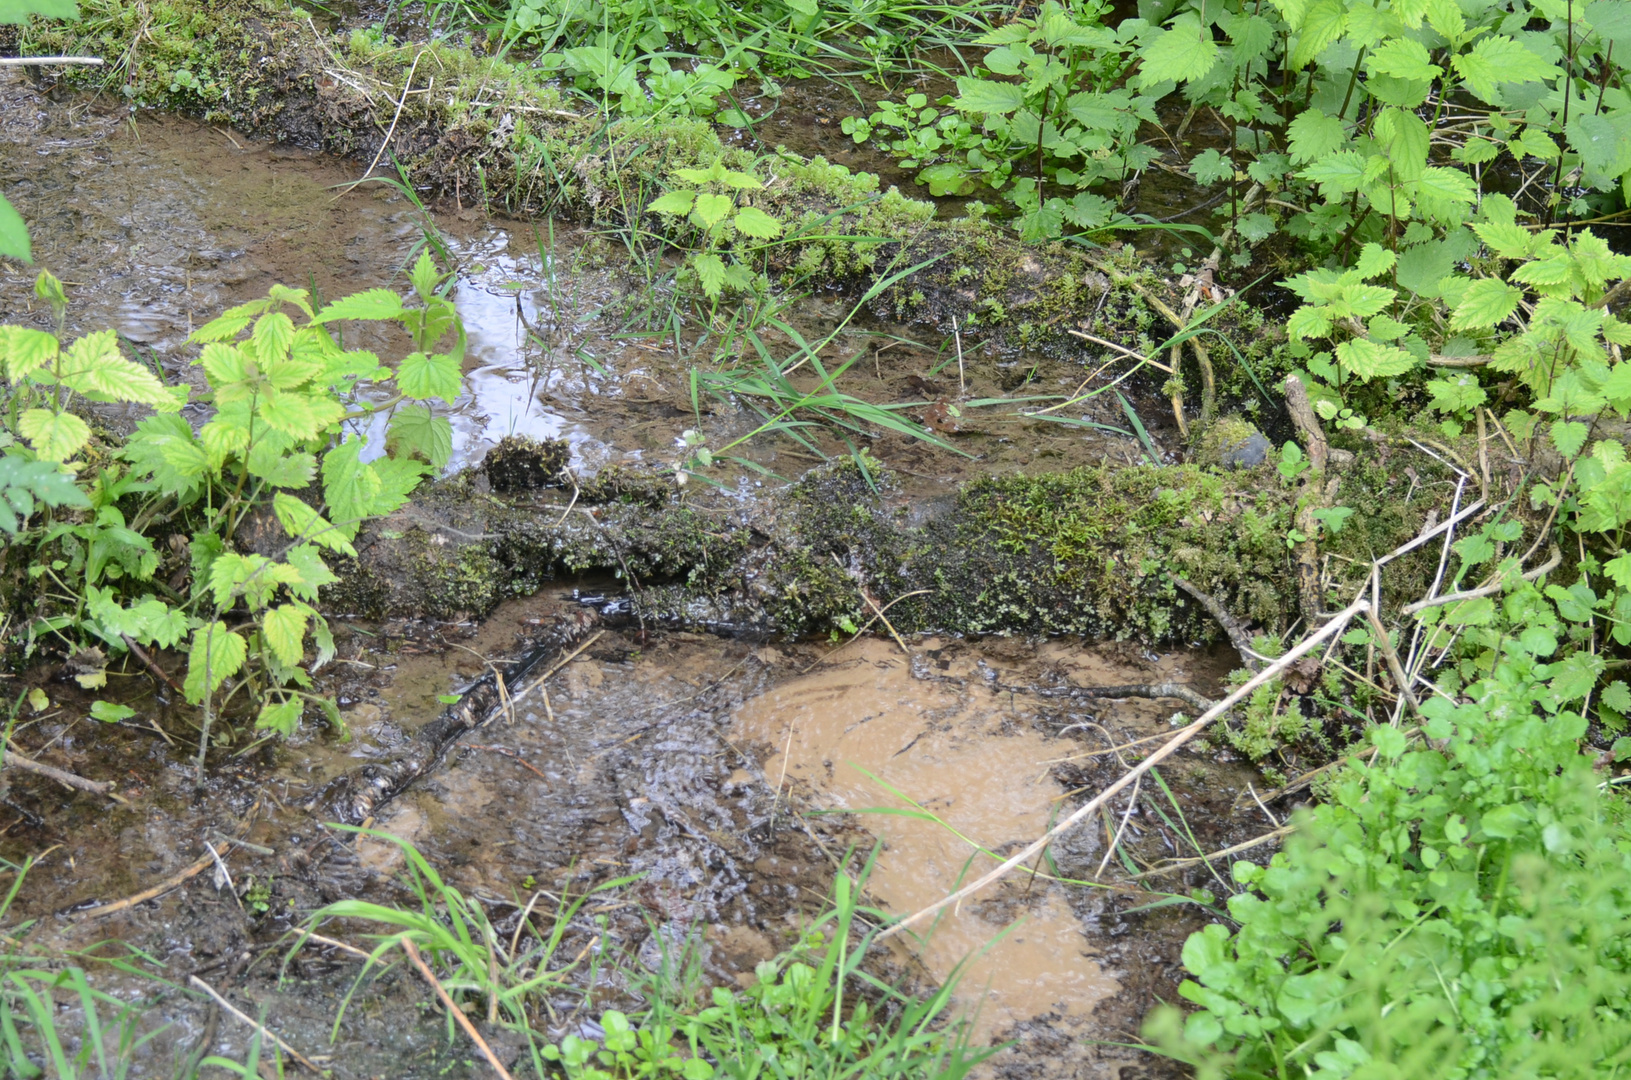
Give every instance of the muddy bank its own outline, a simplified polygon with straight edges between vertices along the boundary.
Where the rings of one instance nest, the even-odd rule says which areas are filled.
[[[602,224],[632,225],[683,248],[695,240],[688,225],[643,211],[671,182],[674,169],[723,164],[751,172],[761,163],[767,186],[754,197],[790,234],[769,253],[786,282],[862,293],[886,275],[913,270],[875,301],[878,311],[951,331],[954,319],[976,344],[1047,350],[1060,356],[1110,358],[1113,354],[1069,335],[1073,328],[1149,350],[1173,331],[1128,280],[1180,311],[1184,303],[1128,250],[1111,260],[1063,244],[1023,245],[1008,229],[975,213],[942,221],[934,204],[881,188],[877,176],[768,147],[754,151],[726,144],[708,122],[666,119],[659,124],[603,119],[575,97],[564,96],[537,70],[441,42],[407,46],[362,31],[330,32],[295,12],[249,0],[216,6],[187,1],[168,6],[165,19],[147,19],[117,0],[85,4],[84,24],[29,27],[21,43],[28,52],[73,52],[106,57],[112,67],[96,74],[70,73],[72,83],[123,94],[137,106],[184,112],[249,132],[367,162],[387,148],[419,186],[463,206],[489,206],[517,216],[554,215]],[[1279,336],[1256,310],[1243,305],[1214,322],[1262,373]]]
[[[1227,653],[1181,650],[1159,656],[1115,645],[907,639],[908,657],[892,642],[758,644],[689,632],[643,632],[586,616],[569,589],[504,604],[484,624],[358,623],[339,629],[340,660],[321,676],[351,725],[347,743],[309,725],[280,747],[217,747],[205,790],[192,789],[184,713],[157,704],[139,676],[123,689],[139,716],[105,730],[83,715],[91,696],[50,680],[51,709],[26,715],[13,737],[38,756],[97,778],[119,779],[129,806],[56,790],[39,777],[8,774],[7,804],[23,816],[0,831],[0,857],[45,856],[17,900],[16,916],[36,919],[29,946],[69,950],[107,941],[97,956],[144,952],[143,970],[184,986],[196,974],[307,1054],[356,1076],[425,1077],[486,1075],[428,1005],[429,992],[401,967],[366,978],[330,1043],[330,1029],[360,965],[334,945],[312,944],[288,958],[289,931],[325,902],[356,898],[418,910],[395,837],[413,843],[453,886],[485,906],[501,940],[551,932],[555,899],[624,880],[565,923],[555,964],[597,956],[536,1010],[539,1031],[579,1031],[601,1008],[639,1006],[651,972],[690,956],[693,990],[751,982],[755,965],[798,941],[842,865],[854,871],[877,839],[885,843],[866,901],[901,914],[955,876],[963,863],[1026,840],[1076,788],[1119,766],[1103,749],[1170,730],[1171,702],[1117,701],[1090,706],[1012,689],[1175,679],[1210,694],[1233,661]],[[1159,1064],[1119,1046],[1154,1002],[1173,997],[1183,937],[1208,917],[1199,906],[1128,913],[1158,895],[1116,884],[1127,865],[1154,866],[1192,842],[1166,823],[1151,788],[1126,816],[1117,857],[1103,866],[1110,836],[1090,827],[1061,839],[1044,879],[1008,882],[946,922],[926,944],[879,957],[872,971],[902,987],[926,991],[967,953],[999,939],[969,973],[958,1003],[985,1039],[1021,1039],[993,1063],[996,1076],[1103,1079]],[[399,755],[441,709],[437,699],[566,628],[591,626],[600,634],[538,693],[453,747],[443,762],[378,811],[373,839],[336,831],[303,807],[337,775]],[[198,1050],[241,1055],[249,1032],[226,1019],[212,1025],[205,998],[98,970],[101,984],[144,1002],[146,1031],[169,1024],[144,1050],[142,1075],[163,1075]],[[1194,840],[1212,851],[1263,830],[1244,788],[1256,773],[1204,749],[1162,766],[1169,785],[1193,814]],[[232,883],[198,874],[158,897],[88,920],[85,909],[143,891],[204,855],[206,840],[221,852]],[[332,939],[366,947],[375,924],[341,920],[323,930]],[[522,1051],[517,1036],[482,1020],[474,1017],[508,1063]],[[863,813],[918,804],[945,823]],[[1179,892],[1206,880],[1190,869],[1160,883]]]
[[[904,495],[886,471],[870,476],[847,461],[822,467],[775,493],[704,497],[678,494],[671,475],[603,472],[592,485],[552,487],[520,495],[495,493],[484,470],[472,470],[425,489],[403,510],[366,528],[358,541],[359,558],[324,598],[334,613],[455,619],[479,617],[505,597],[529,594],[554,578],[599,571],[620,578],[621,590],[585,601],[644,624],[693,626],[750,636],[824,634],[864,625],[886,603],[888,622],[901,632],[1036,633],[1140,638],[1152,642],[1198,640],[1216,633],[1211,617],[1173,582],[1180,576],[1247,623],[1277,634],[1299,615],[1294,566],[1286,540],[1296,500],[1271,469],[1223,471],[1196,466],[1099,466],[1058,474],[983,478],[936,499]],[[1454,488],[1429,486],[1412,501],[1384,498],[1395,485],[1415,482],[1393,473],[1383,459],[1351,466],[1341,474],[1342,500],[1374,508],[1325,545],[1327,586],[1342,584],[1346,567],[1414,536]],[[1416,588],[1415,575],[1400,573],[1395,588]]]

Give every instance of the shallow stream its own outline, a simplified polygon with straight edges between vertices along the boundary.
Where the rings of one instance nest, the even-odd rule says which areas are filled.
[[[414,845],[459,889],[484,901],[505,933],[532,896],[634,877],[572,925],[561,948],[656,967],[692,943],[705,981],[737,984],[791,943],[822,906],[847,851],[878,850],[866,900],[891,914],[916,911],[1035,837],[1070,806],[1070,792],[1117,776],[1117,747],[1169,730],[1175,702],[1070,701],[1025,690],[1177,680],[1214,695],[1233,656],[1197,648],[1156,656],[1122,645],[1004,640],[749,641],[611,622],[578,601],[609,583],[563,582],[474,624],[338,622],[340,653],[320,687],[340,700],[350,739],[310,726],[287,743],[219,746],[201,792],[190,768],[196,733],[137,667],[102,692],[139,710],[119,726],[88,720],[89,695],[58,674],[47,709],[26,713],[15,740],[39,759],[120,786],[122,806],[8,770],[0,856],[37,858],[10,917],[39,920],[30,943],[111,955],[139,948],[174,981],[203,977],[294,1045],[354,1076],[481,1076],[406,970],[366,983],[329,1046],[330,1026],[359,966],[340,950],[310,946],[285,965],[286,933],[319,905],[347,897],[405,904],[400,846],[329,830],[312,803],[329,781],[366,763],[388,761],[474,679],[550,634],[601,635],[537,693],[464,742],[369,824]],[[38,259],[69,282],[68,335],[116,326],[131,352],[188,379],[186,334],[213,315],[282,281],[331,297],[392,282],[431,224],[460,260],[454,295],[470,335],[464,394],[455,407],[455,468],[475,463],[504,434],[566,438],[581,473],[618,463],[673,460],[681,431],[698,424],[721,440],[751,429],[758,418],[723,401],[693,413],[686,382],[703,328],[685,328],[679,342],[624,329],[651,289],[608,238],[491,219],[457,204],[427,215],[385,184],[351,187],[359,168],[185,120],[129,116],[94,102],[52,103],[18,79],[0,85],[0,170],[32,228]],[[955,1003],[982,1041],[1016,1039],[987,1069],[994,1076],[1124,1077],[1158,1068],[1124,1047],[1151,1004],[1175,997],[1181,942],[1206,916],[1192,905],[1128,913],[1157,895],[1124,883],[1126,864],[1215,850],[1267,828],[1238,804],[1255,773],[1208,751],[1178,755],[1163,773],[1173,801],[1146,788],[1134,805],[1060,838],[1036,877],[1017,874],[938,922],[927,940],[876,958],[878,969],[911,989],[930,986],[964,965]],[[949,343],[865,318],[832,342],[832,361],[864,354],[843,389],[871,401],[1069,392],[1081,370],[1045,359],[971,348],[960,377]],[[973,475],[1138,458],[1137,443],[1099,432],[1025,420],[1008,408],[966,423],[953,454],[895,436],[874,439],[872,452],[908,478],[908,497],[928,498]],[[249,1031],[184,994],[110,976],[110,988],[154,1002],[145,1024],[171,1023],[144,1051],[156,1063],[180,1059],[206,1036],[220,1053],[241,1053]],[[87,910],[137,894],[197,861],[208,840],[225,861],[159,897],[89,920]],[[21,267],[0,276],[0,318],[48,326]],[[746,454],[773,473],[795,476],[815,460],[801,447],[760,440]],[[848,313],[835,299],[814,297],[793,308],[803,334],[822,334]],[[609,963],[592,989],[606,1006],[629,1001],[639,982]],[[774,480],[725,469],[722,499]],[[1161,880],[1173,892],[1204,884],[1204,869]],[[1172,419],[1155,405],[1144,421],[1158,439]]]

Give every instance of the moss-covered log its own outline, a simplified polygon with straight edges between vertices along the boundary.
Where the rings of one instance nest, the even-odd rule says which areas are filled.
[[[745,632],[807,634],[859,625],[890,600],[889,620],[901,631],[1026,632],[1139,638],[1153,643],[1210,636],[1215,629],[1199,606],[1172,584],[1176,574],[1221,601],[1231,612],[1266,630],[1280,631],[1297,617],[1297,589],[1287,540],[1294,500],[1269,470],[1222,472],[1193,467],[1089,468],[1041,477],[985,478],[931,503],[902,503],[885,477],[875,488],[849,463],[824,466],[772,498],[719,511],[674,496],[670,478],[622,479],[572,498],[569,489],[510,499],[492,494],[479,470],[427,487],[409,508],[366,529],[358,543],[361,557],[326,598],[330,608],[374,617],[412,615],[446,618],[480,616],[505,597],[529,594],[551,579],[604,571],[624,578],[632,610],[645,620]],[[1420,500],[1345,531],[1327,549],[1359,561],[1415,535],[1433,504]],[[1352,495],[1381,497],[1388,473],[1354,467],[1347,474]],[[1422,584],[1403,572],[1396,586],[1408,592]]]

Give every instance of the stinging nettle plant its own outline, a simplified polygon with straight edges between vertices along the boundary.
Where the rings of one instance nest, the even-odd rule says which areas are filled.
[[[71,647],[98,643],[118,655],[133,646],[186,647],[185,697],[205,709],[200,766],[214,715],[241,689],[259,704],[255,727],[277,734],[291,734],[308,704],[318,706],[340,727],[334,703],[314,693],[304,662],[309,638],[317,650],[313,671],[333,655],[333,637],[315,606],[321,587],[337,580],[324,555],[355,556],[352,541],[363,522],[401,507],[424,476],[446,465],[452,450],[451,424],[432,410],[435,399],[451,404],[461,392],[464,333],[453,304],[439,290],[447,280],[424,252],[409,275],[415,304],[386,289],[371,289],[314,310],[306,291],[274,285],[266,298],[234,307],[193,333],[213,415],[197,430],[178,412],[187,388],[165,386],[147,369],[121,356],[112,331],[90,334],[63,348],[55,335],[23,327],[0,327],[0,361],[10,385],[7,418],[27,442],[6,447],[7,500],[20,517],[14,541],[33,553],[28,573],[41,584],[44,609],[28,629],[31,641],[54,635]],[[155,409],[117,450],[103,444],[72,407],[76,398],[147,405]],[[394,321],[409,334],[415,349],[389,367],[373,352],[345,349],[332,329],[347,321]],[[368,440],[352,427],[388,415],[385,455],[364,460]],[[252,514],[277,523],[282,537],[248,547],[237,540]],[[36,507],[14,494],[24,483],[38,504],[83,509],[30,522]],[[65,300],[55,279],[42,274],[40,291],[60,307]],[[167,580],[159,571],[166,561],[181,564]],[[230,679],[235,687],[219,702],[216,696]],[[70,497],[62,480],[77,473]],[[432,351],[452,334],[451,350]],[[63,469],[41,472],[44,463],[63,463]]]

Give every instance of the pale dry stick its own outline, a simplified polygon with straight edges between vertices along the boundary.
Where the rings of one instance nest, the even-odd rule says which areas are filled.
[[[218,876],[215,881],[218,892],[222,886],[223,881],[226,888],[230,891],[241,910],[243,909],[243,903],[237,892],[236,887],[224,862],[214,846],[207,841],[203,841],[206,850],[211,856]]]
[[[877,620],[882,621],[896,643],[902,650],[905,655],[910,659],[912,654],[902,638],[887,618],[884,612],[859,583],[857,582],[858,593],[872,610]],[[842,573],[843,569],[842,564],[834,553],[834,560]]]
[[[501,672],[489,658],[473,649],[458,643],[452,643],[454,647],[467,652],[481,660],[486,667],[493,673],[501,704],[512,725],[515,721],[514,707]]]
[[[954,339],[958,362],[960,391],[960,396],[966,396],[966,383],[963,353],[959,326],[956,316],[953,316]]]
[[[417,947],[410,937],[403,935],[397,940],[415,966],[434,991],[449,1013],[485,1057],[497,1075],[504,1080],[515,1080],[499,1061],[490,1047],[465,1014],[456,1004],[422,958]]]
[[[1423,545],[1434,538],[1440,533],[1453,528],[1461,521],[1475,514],[1484,508],[1485,504],[1483,500],[1478,500],[1430,529],[1424,531],[1415,538],[1386,555],[1377,559],[1375,565],[1377,569]]]
[[[542,687],[546,681],[573,661],[600,638],[606,631],[596,631],[571,653],[558,662],[542,675],[522,689],[510,696],[511,709],[535,689]],[[553,714],[551,709],[550,717],[553,721]]]
[[[1141,787],[1141,776],[1135,783],[1122,819],[1114,834],[1094,875],[1095,880],[1102,877],[1118,845],[1130,819],[1131,814],[1136,806]],[[1033,881],[1035,875],[1033,870]]]
[[[128,800],[123,799],[114,792],[112,783],[89,780],[72,773],[50,766],[21,755],[14,747],[8,745],[3,764],[13,765],[55,781],[71,788],[109,797],[128,805]]]
[[[172,877],[148,889],[127,898],[77,913],[73,918],[78,921],[86,921],[114,914],[156,897],[179,886],[214,864],[214,856],[207,855]]]
[[[1497,582],[1490,585],[1435,597],[1414,602],[1401,609],[1403,614],[1411,615],[1430,608],[1498,594],[1505,589],[1505,582]],[[1522,580],[1532,581],[1556,569],[1561,561],[1561,550],[1554,544],[1546,562],[1520,575]]]
[[[1035,842],[971,884],[897,922],[878,935],[880,941],[898,934],[920,921],[978,891],[1027,861],[1054,840],[1057,836],[1100,808],[1106,802],[1179,749],[1234,706],[1327,640],[1338,635],[1353,617],[1369,609],[1369,599],[1358,599],[1334,616],[1322,627],[1236,689],[1175,735],[1121,778],[1049,830]]]
[[[1177,860],[1167,865],[1130,876],[1126,881],[1138,881],[1167,874],[1178,870],[1224,858],[1271,842],[1295,831],[1295,824],[1287,824],[1279,827],[1269,833],[1215,852],[1205,855]]]
[[[1255,790],[1254,786],[1248,782],[1248,791],[1258,806],[1269,820],[1271,824],[1277,828],[1281,827],[1282,824],[1268,808]]]
[[[347,191],[369,178],[379,163],[390,144],[411,88],[412,80],[420,60],[427,50],[422,50],[416,55],[404,84],[403,91],[396,105],[395,113],[384,140],[370,165],[361,178],[348,186]]]
[[[0,67],[63,65],[102,66],[106,63],[103,58],[93,57],[65,56],[46,56],[42,57],[10,57],[0,58]]]
[[[512,959],[518,955],[518,950],[521,934],[528,924],[528,920],[539,899],[546,894],[543,890],[537,890],[530,899],[517,922],[510,946],[509,955]]]
[[[372,955],[367,951],[341,941],[315,933],[307,933],[302,940],[314,941],[320,944],[335,948],[367,960],[372,959]]]
[[[1168,737],[1167,733],[1163,732],[1155,735],[1141,738],[1105,749],[1073,755],[1056,759],[1046,759],[1038,764],[1044,764],[1065,763],[1114,753]]]
[[[824,654],[801,671],[800,675],[806,674],[856,641],[880,618],[875,615],[864,624],[846,641]],[[932,593],[933,589],[922,589],[902,594],[882,607],[881,612],[886,612],[897,603],[912,597]]]
[[[1066,333],[1116,351],[1128,357],[1149,365],[1168,374],[1172,374],[1172,369],[1169,365],[1163,364],[1135,351],[1088,333],[1073,329],[1068,329]]]
[[[1386,629],[1376,614],[1373,606],[1365,612],[1373,633],[1374,643],[1382,652],[1400,698],[1418,718],[1422,715],[1420,705],[1411,688],[1413,682],[1405,673]],[[1400,713],[1395,710],[1391,726],[1399,727]]]
[[[298,1063],[316,1075],[323,1076],[325,1072],[305,1056],[301,1054],[276,1034],[234,1006],[222,995],[207,983],[195,975],[189,975],[189,982],[206,993],[223,1009],[258,1032],[263,1037],[274,1043]]]

